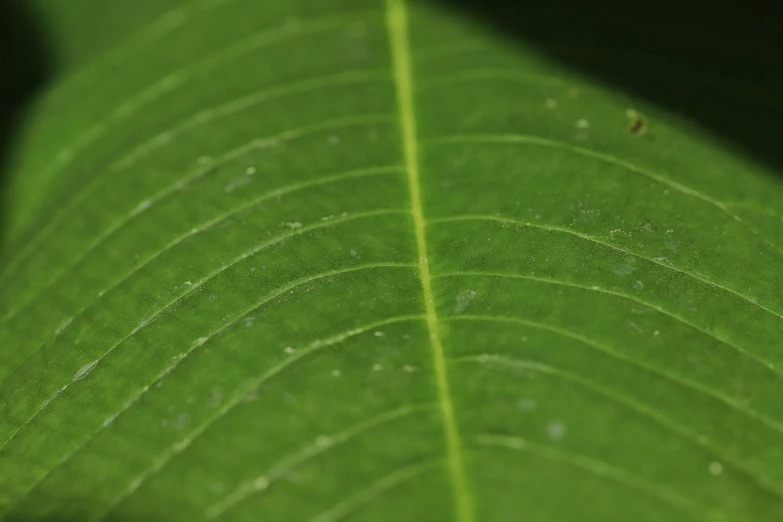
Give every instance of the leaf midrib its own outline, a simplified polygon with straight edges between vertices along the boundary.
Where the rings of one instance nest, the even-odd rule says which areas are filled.
[[[437,313],[432,290],[428,259],[426,235],[426,223],[422,204],[417,145],[417,137],[410,57],[406,0],[386,0],[387,20],[392,59],[393,75],[397,97],[400,134],[411,203],[411,208],[418,258],[418,265],[425,308],[425,315],[432,354],[439,407],[443,426],[447,459],[454,499],[456,519],[460,522],[474,522],[472,498],[467,482],[462,456],[459,430],[455,419],[444,352],[440,337]]]

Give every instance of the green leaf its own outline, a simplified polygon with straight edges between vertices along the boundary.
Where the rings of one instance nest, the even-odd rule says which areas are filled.
[[[705,129],[655,103],[582,73],[454,6],[405,0],[195,1],[117,2],[38,0],[38,15],[50,32],[63,72],[34,107],[12,168],[0,288],[0,520],[442,521],[774,521],[783,518],[783,213],[783,184],[771,165],[740,152]]]

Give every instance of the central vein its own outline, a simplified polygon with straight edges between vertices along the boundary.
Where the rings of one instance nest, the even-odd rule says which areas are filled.
[[[417,247],[419,270],[425,307],[426,319],[432,352],[439,404],[443,423],[447,457],[453,490],[457,520],[461,522],[474,522],[471,497],[467,484],[460,446],[460,438],[454,415],[449,386],[443,347],[441,341],[431,283],[426,242],[426,229],[421,196],[418,162],[417,142],[407,25],[407,13],[405,0],[386,0],[387,18],[397,94],[400,127],[411,202],[411,209]]]

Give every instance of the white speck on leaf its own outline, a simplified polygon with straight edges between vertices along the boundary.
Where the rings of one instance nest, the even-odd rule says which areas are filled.
[[[285,225],[290,228],[295,229],[299,228],[303,225],[299,222],[285,222]]]
[[[331,438],[329,436],[323,435],[319,435],[316,439],[315,444],[320,447],[324,447],[329,446],[332,442]]]
[[[721,475],[723,472],[723,467],[722,463],[715,461],[714,461],[710,463],[708,468],[710,473],[715,476]]]
[[[385,335],[383,332],[379,331],[375,331],[373,335],[376,337],[381,337]]]
[[[375,371],[381,371],[383,367],[382,366],[381,364],[374,364],[372,368],[374,372]]]
[[[545,102],[545,107],[548,109],[552,109],[556,107],[557,105],[557,101],[553,99],[547,99]]]
[[[628,239],[632,237],[632,232],[621,229],[614,229],[609,232],[610,239],[614,240],[618,240],[618,238],[623,239]]]
[[[546,428],[547,436],[552,440],[559,440],[563,439],[566,433],[566,426],[562,421],[556,420],[549,423]]]
[[[576,127],[580,129],[587,129],[589,126],[589,121],[585,119],[578,119],[576,123]]]
[[[357,256],[357,251],[355,250],[351,250],[350,253],[353,256]]]
[[[468,306],[470,301],[476,296],[476,292],[471,290],[466,290],[459,293],[456,297],[456,305],[454,311],[456,313],[460,313],[464,311]]]
[[[407,373],[413,373],[417,371],[417,368],[411,365],[406,365],[403,367],[403,371]]]
[[[80,368],[74,375],[72,379],[74,381],[79,380],[85,377],[95,366],[99,361],[96,359]]]
[[[199,338],[194,341],[193,342],[191,346],[194,348],[199,347],[206,343],[208,339],[208,337],[203,337]]]
[[[296,351],[293,347],[287,346],[289,347],[284,348],[284,353],[291,355],[297,352]]]
[[[264,490],[268,487],[269,483],[269,481],[266,477],[262,476],[257,478],[253,481],[253,487],[257,490],[259,491]]]
[[[333,377],[340,377],[341,375],[341,371],[338,369],[333,369],[331,373]]]
[[[634,282],[633,288],[637,290],[642,290],[644,287],[644,285],[642,281],[638,280]]]

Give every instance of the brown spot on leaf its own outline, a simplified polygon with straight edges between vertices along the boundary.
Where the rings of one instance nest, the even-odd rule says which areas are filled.
[[[646,130],[647,126],[645,119],[639,115],[635,115],[632,119],[630,124],[628,128],[628,131],[631,135],[635,136],[643,134]]]

